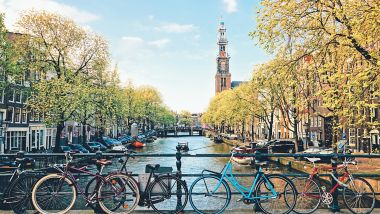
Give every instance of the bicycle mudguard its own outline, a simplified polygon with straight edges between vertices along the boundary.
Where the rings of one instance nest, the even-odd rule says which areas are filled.
[[[217,172],[209,170],[204,169],[203,171],[202,169],[202,177],[203,177],[205,173],[203,172],[211,173],[209,174],[215,175],[219,177],[220,177],[223,175],[219,172]]]

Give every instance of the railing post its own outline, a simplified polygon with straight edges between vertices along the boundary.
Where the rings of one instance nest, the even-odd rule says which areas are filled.
[[[338,188],[332,193],[333,201],[330,208],[332,212],[340,212],[340,210],[338,202],[338,198],[339,192]],[[332,172],[333,176],[338,179],[338,174],[336,168],[337,170],[338,162],[338,158],[336,153],[335,153],[331,160],[332,168],[333,166]],[[331,181],[332,189],[337,183],[337,182],[331,175]]]
[[[181,150],[181,146],[178,144],[176,147],[177,152],[176,153],[176,164],[177,170],[176,175],[180,180],[181,178],[181,164],[182,166],[181,159],[181,155],[182,157]],[[181,208],[182,204],[182,191],[181,186],[178,182],[177,185],[177,210]]]
[[[105,212],[101,209],[99,204],[97,202],[94,208],[94,213],[97,214],[104,214]],[[97,151],[95,156],[96,160],[101,160],[103,156],[103,155],[101,151]],[[96,164],[97,169],[98,173],[101,169],[101,165],[100,164]]]

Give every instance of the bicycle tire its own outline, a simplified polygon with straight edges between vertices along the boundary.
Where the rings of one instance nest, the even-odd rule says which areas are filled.
[[[261,177],[255,188],[255,197],[259,198],[255,200],[261,211],[267,214],[287,214],[291,212],[294,208],[296,204],[296,190],[291,180],[285,176],[274,174],[270,175],[264,175],[265,177]],[[272,194],[270,187],[271,185],[274,188],[280,188],[281,192],[276,191],[278,195],[276,198],[270,199],[260,199],[264,194],[268,194],[267,197],[268,197]],[[275,210],[270,210],[263,205],[268,205],[273,206],[279,207]],[[274,200],[283,198],[280,196],[284,194],[284,202],[275,202]],[[283,184],[278,181],[274,181],[275,177],[281,180],[286,183]],[[285,198],[289,195],[290,197],[289,199]],[[284,191],[281,190],[284,187]],[[270,200],[268,204],[267,200]],[[289,190],[286,188],[290,188]]]
[[[204,175],[200,177],[199,177],[194,181],[190,187],[189,192],[189,201],[193,209],[198,213],[209,213],[211,212],[206,212],[211,209],[212,211],[212,205],[213,205],[217,204],[215,203],[210,202],[210,200],[206,198],[210,191],[212,191],[208,189],[214,189],[211,187],[215,187],[219,182],[221,178],[215,175],[214,175],[209,174],[211,175]],[[220,186],[217,190],[219,190],[220,187],[224,187],[225,192],[226,196],[226,200],[219,209],[212,212],[211,213],[219,214],[223,212],[228,206],[230,202],[231,198],[231,191],[229,186],[227,182],[223,179],[220,184]],[[201,209],[193,202],[200,201],[196,203],[203,202],[203,203],[207,200],[209,203],[206,204],[206,208],[209,210],[204,209],[204,210]],[[195,198],[196,200],[193,199],[198,195],[205,196],[205,197],[199,199]],[[207,185],[206,182],[206,178],[212,182]],[[198,187],[197,183],[202,181],[204,185],[200,183]],[[203,187],[204,186],[205,190],[203,190]],[[222,194],[224,194],[222,189]]]
[[[318,208],[321,203],[321,196],[322,192],[320,186],[314,179],[310,180],[309,178],[305,177],[296,177],[298,178],[294,178],[290,181],[292,181],[296,189],[297,193],[297,199],[296,204],[293,210],[295,213],[302,214],[307,214],[314,213]],[[310,199],[314,201],[307,203],[301,203],[305,200],[307,200]],[[308,181],[310,182],[306,188],[306,186]]]
[[[108,176],[100,183],[98,191],[98,203],[101,209],[105,212],[109,214],[124,214],[131,213],[137,206],[140,199],[140,194],[138,184],[132,177],[124,174],[113,174]],[[112,199],[111,200],[110,205],[117,205],[111,209],[106,205],[108,204],[106,200],[110,195]],[[131,205],[124,202],[133,201]],[[109,192],[106,188],[110,188]],[[132,197],[128,197],[129,194]]]
[[[376,198],[375,199],[375,194],[373,188],[369,183],[369,182],[362,178],[358,177],[359,178],[353,178],[349,183],[345,183],[349,186],[344,188],[343,189],[343,200],[345,205],[352,213],[357,214],[367,214],[372,212],[375,206]],[[367,190],[366,193],[365,191],[366,195],[372,196],[371,198],[372,202],[368,203],[369,207],[367,208],[363,208],[366,210],[362,212],[355,211],[356,207],[349,206],[351,205],[360,204],[364,205],[366,203],[360,203],[356,200],[357,203],[353,204],[349,203],[348,194],[352,192],[353,192],[351,186],[355,187],[356,191],[358,190],[357,186],[361,188],[366,188],[363,190]],[[360,198],[361,198],[363,193],[358,193]],[[361,182],[361,184],[360,185],[357,183]],[[359,196],[355,196],[356,199]]]
[[[161,175],[156,178],[149,186],[147,190],[148,194],[148,200],[153,209],[158,213],[163,214],[174,214],[181,213],[186,206],[188,199],[188,189],[186,183],[180,179],[176,176],[172,175]],[[157,203],[152,203],[155,201],[161,201]],[[167,209],[164,212],[163,208]],[[174,198],[176,200],[169,200]],[[174,188],[175,192],[173,193]],[[164,202],[166,202],[164,206]],[[175,207],[174,209],[171,207]]]
[[[97,193],[96,189],[98,189],[98,187],[93,187],[92,184],[93,186],[95,181],[96,182],[97,177],[93,177],[87,184],[85,188],[85,194],[86,198],[89,198],[90,196],[90,194],[94,194],[95,193],[97,198]],[[99,203],[93,204],[95,203],[88,203],[88,206],[93,209],[96,210],[98,208],[97,205]],[[89,189],[92,188],[91,190]]]
[[[51,174],[41,178],[37,182],[33,188],[32,193],[32,202],[37,211],[42,214],[62,214],[66,213],[73,207],[76,200],[77,193],[75,185],[75,182],[66,177],[59,174]],[[56,200],[53,203],[53,199],[57,196],[59,192],[66,193],[62,190],[73,191],[67,195],[72,199],[66,207],[61,208],[59,205],[66,200]],[[42,197],[37,195],[42,195],[43,193],[47,195],[53,196],[53,198],[44,199],[45,203],[49,203],[46,208],[42,208],[40,202],[43,202]],[[41,191],[39,188],[44,185],[50,188],[46,188],[46,191],[49,191],[50,194],[48,194],[41,189]],[[56,183],[60,186],[58,191],[56,186],[51,185],[49,186],[48,181],[52,182],[52,184]],[[51,194],[51,190],[56,191],[55,194]],[[61,188],[66,182],[67,186]],[[46,209],[53,209],[50,211],[44,210]],[[51,205],[54,204],[54,207]]]
[[[32,194],[31,194],[34,183],[36,183],[38,179],[35,175],[25,174],[21,174],[19,177],[11,182],[8,189],[7,190],[6,195],[4,201],[10,205],[10,207],[15,213],[19,214],[24,213],[22,214],[29,213],[29,212],[34,213],[34,208],[32,204]]]

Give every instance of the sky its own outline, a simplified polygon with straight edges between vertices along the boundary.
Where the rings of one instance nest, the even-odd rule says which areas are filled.
[[[230,56],[230,70],[233,81],[249,80],[253,67],[268,60],[269,56],[257,45],[257,41],[249,37],[248,33],[256,28],[256,15],[260,0],[113,0],[0,0],[0,12],[5,13],[5,22],[8,29],[12,31],[15,22],[22,12],[31,9],[55,12],[72,19],[80,25],[93,31],[102,36],[109,42],[112,64],[117,65],[119,70],[122,84],[132,81],[135,86],[150,85],[158,89],[162,95],[165,104],[170,108],[176,111],[187,110],[195,113],[205,111],[211,99],[215,94],[214,89],[214,78],[216,71],[216,59],[218,52],[217,41],[219,21],[223,20],[227,29],[226,35],[229,42],[228,49]]]

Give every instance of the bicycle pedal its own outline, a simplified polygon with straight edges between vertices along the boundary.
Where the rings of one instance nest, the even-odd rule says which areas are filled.
[[[240,202],[244,200],[244,198],[240,198],[239,200],[238,198],[236,202]]]

